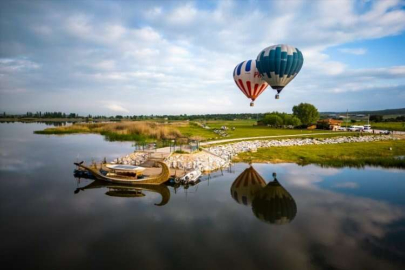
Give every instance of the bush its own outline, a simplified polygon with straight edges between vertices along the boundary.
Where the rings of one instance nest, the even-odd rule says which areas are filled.
[[[262,121],[266,124],[269,125],[278,127],[281,126],[286,126],[290,125],[295,127],[301,125],[301,121],[295,116],[285,113],[273,112],[271,113],[265,114],[265,115]]]
[[[275,114],[270,114],[265,116],[263,122],[268,125],[275,126],[279,126],[283,125],[283,119],[279,116]]]

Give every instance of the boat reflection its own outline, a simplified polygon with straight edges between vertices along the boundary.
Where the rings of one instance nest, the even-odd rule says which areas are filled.
[[[111,183],[98,181],[94,181],[86,186],[77,188],[74,193],[77,194],[82,191],[91,189],[106,188],[107,190],[106,195],[114,197],[128,198],[145,197],[146,195],[144,191],[156,193],[160,194],[162,198],[160,203],[155,203],[156,206],[161,206],[165,205],[169,202],[170,198],[170,191],[167,186],[163,184],[159,185],[138,184],[129,186],[130,185],[122,185]]]
[[[246,169],[236,178],[231,187],[231,196],[237,203],[252,207],[252,211],[257,218],[267,223],[281,225],[290,223],[295,218],[297,211],[297,207],[294,199],[291,195],[278,181],[275,173],[273,173],[273,180],[267,184],[257,171],[251,166]]]

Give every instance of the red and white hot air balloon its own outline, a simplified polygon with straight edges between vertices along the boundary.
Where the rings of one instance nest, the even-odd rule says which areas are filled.
[[[262,77],[256,67],[256,60],[248,60],[241,63],[235,67],[233,74],[234,80],[236,84],[239,88],[246,96],[252,100],[249,106],[254,106],[254,102],[257,97],[266,89],[268,85],[261,77]]]

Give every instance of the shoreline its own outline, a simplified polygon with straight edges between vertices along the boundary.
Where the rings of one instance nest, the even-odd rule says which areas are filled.
[[[246,141],[230,144],[215,146],[193,153],[182,154],[172,153],[164,159],[171,169],[192,170],[198,169],[203,172],[210,172],[226,168],[232,163],[236,162],[259,163],[295,163],[299,165],[318,164],[316,165],[331,167],[352,167],[377,166],[401,168],[405,168],[405,159],[400,157],[405,156],[405,142],[403,137],[397,138],[386,135],[380,135],[376,136],[354,137],[312,138],[256,141]]]

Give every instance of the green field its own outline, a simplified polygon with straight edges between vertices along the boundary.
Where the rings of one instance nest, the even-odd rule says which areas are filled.
[[[405,140],[397,140],[395,141],[386,141],[340,144],[318,145],[261,148],[255,153],[248,152],[239,154],[236,161],[253,162],[271,162],[275,163],[286,162],[293,162],[301,165],[312,164],[316,164],[324,166],[340,167],[347,166],[361,167],[366,165],[392,167],[405,168],[405,159],[396,158],[400,156],[405,156]]]
[[[35,131],[36,134],[59,135],[81,133],[92,133],[104,135],[107,140],[114,141],[149,141],[147,140],[158,141],[164,139],[184,137],[206,141],[230,139],[254,137],[267,136],[280,136],[291,135],[327,133],[331,136],[342,136],[343,134],[326,130],[289,129],[275,128],[264,126],[257,126],[255,120],[236,120],[234,121],[209,121],[206,123],[211,129],[204,129],[201,122],[175,121],[168,124],[158,123],[150,121],[125,121],[116,123],[76,124],[68,126],[54,127],[39,131]],[[230,128],[224,132],[229,136],[224,136],[214,133],[214,129],[220,129],[222,125]],[[356,135],[351,132],[346,135]],[[235,126],[235,130],[231,129]]]
[[[191,122],[187,125],[182,126],[178,128],[181,133],[189,137],[194,136],[199,136],[204,138],[207,140],[214,140],[229,139],[250,137],[269,136],[293,135],[296,134],[306,134],[329,133],[333,134],[334,132],[327,130],[288,129],[277,128],[273,128],[265,126],[256,126],[256,120],[236,120],[234,121],[207,121],[206,124],[212,129],[205,129],[198,125],[197,122]],[[214,133],[213,129],[220,129],[222,125],[223,126],[227,126],[229,129],[225,131],[229,136],[224,137]],[[235,127],[235,130],[232,130],[232,127]]]
[[[405,122],[370,122],[372,129],[386,130],[405,131]],[[365,121],[360,121],[358,122],[354,123],[356,124],[349,123],[349,125],[363,125],[368,123]]]

